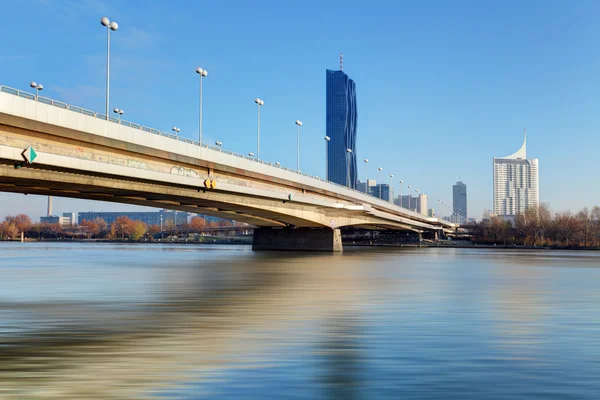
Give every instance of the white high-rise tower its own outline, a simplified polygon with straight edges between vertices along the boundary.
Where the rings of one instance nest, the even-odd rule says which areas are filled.
[[[512,217],[525,212],[529,207],[539,207],[539,180],[538,159],[526,159],[526,146],[527,138],[525,129],[525,137],[522,147],[515,153],[509,156],[500,158],[494,158],[494,213],[499,216],[508,217]]]

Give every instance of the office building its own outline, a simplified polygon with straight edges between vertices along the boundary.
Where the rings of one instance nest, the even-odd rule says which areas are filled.
[[[526,138],[526,130],[523,144],[517,152],[507,157],[497,158],[493,158],[494,168],[493,172],[494,186],[494,195],[493,202],[494,214],[504,218],[513,219],[516,215],[524,213],[529,207],[539,207],[539,176],[538,159],[527,159],[526,148],[527,136]]]
[[[365,182],[361,182],[360,179],[357,184],[357,190],[364,193],[371,194],[373,189],[372,188],[376,186],[376,180],[369,179]],[[367,190],[364,190],[366,186]]]
[[[466,219],[467,217],[467,186],[462,181],[458,181],[453,187],[453,213],[460,215]]]
[[[62,220],[61,225],[65,227],[70,226],[74,226],[77,222],[76,217],[76,213],[70,212],[68,213],[63,213],[62,216]]]
[[[369,187],[370,191],[370,194],[374,197],[376,197],[386,201],[391,202],[393,198],[393,189],[389,187],[391,186],[388,184],[376,184],[373,186]]]
[[[421,214],[427,216],[428,204],[427,196],[424,194],[420,194],[417,199],[417,209],[416,211]]]
[[[326,135],[331,139],[327,144],[327,179],[333,182],[355,188],[357,179],[356,144],[357,122],[356,88],[355,83],[342,69],[342,64],[339,71],[326,70]],[[353,151],[348,154],[347,149]]]
[[[58,224],[62,225],[62,217],[53,215],[48,215],[50,216],[45,216],[40,218],[40,222],[42,223],[53,224]]]
[[[65,228],[74,226],[76,223],[75,213],[63,213],[62,216],[51,215],[42,217],[40,218],[40,222],[43,223],[53,224],[57,224],[61,225],[61,227]]]
[[[395,202],[395,204],[399,205],[405,208],[412,210],[416,210],[417,208],[417,201],[418,199],[409,195],[404,195],[399,198],[399,202]]]
[[[85,220],[92,221],[97,218],[101,218],[109,225],[113,223],[119,217],[125,216],[133,220],[138,220],[150,225],[164,226],[171,223],[176,220],[176,225],[180,226],[188,222],[188,213],[184,212],[169,210],[161,210],[157,212],[80,212],[78,218],[78,223],[80,224]]]
[[[428,214],[427,212],[428,217],[433,217],[431,218],[435,217],[435,210],[432,208],[428,210]]]

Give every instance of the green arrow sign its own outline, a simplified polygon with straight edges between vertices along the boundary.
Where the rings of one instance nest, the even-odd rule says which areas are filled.
[[[37,158],[37,154],[32,147],[28,147],[30,148],[25,149],[22,154],[23,157],[27,163],[33,163],[36,158]]]

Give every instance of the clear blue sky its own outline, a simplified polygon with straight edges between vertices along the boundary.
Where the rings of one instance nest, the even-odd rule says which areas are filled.
[[[358,102],[358,157],[371,159],[370,171],[382,165],[386,177],[393,172],[397,193],[399,178],[431,196],[430,204],[443,214],[437,203],[438,196],[451,201],[452,186],[459,175],[468,186],[469,216],[480,217],[484,208],[492,208],[492,158],[509,155],[521,147],[523,128],[528,130],[528,157],[540,159],[540,201],[549,202],[554,210],[575,209],[600,203],[600,188],[595,178],[600,142],[600,23],[600,3],[596,1],[355,1],[211,1],[205,2],[28,0],[3,4],[3,39],[0,43],[0,83],[25,90],[32,79],[45,84],[44,95],[102,112],[104,108],[106,33],[98,20],[105,15],[119,23],[120,29],[112,35],[111,106],[124,109],[126,119],[168,131],[174,125],[181,128],[181,136],[196,137],[198,126],[198,76],[194,71],[198,65],[210,71],[204,82],[204,131],[206,141],[221,140],[224,147],[244,154],[256,147],[256,96],[265,100],[261,118],[262,158],[294,167],[296,151],[295,119],[302,119],[301,168],[306,173],[324,175],[325,69],[338,69],[340,52],[344,52],[344,70],[356,81]],[[45,198],[0,193],[0,217],[24,211],[35,217],[44,213]],[[56,212],[132,209],[122,205],[55,198]],[[360,163],[359,178],[364,178],[364,163]]]

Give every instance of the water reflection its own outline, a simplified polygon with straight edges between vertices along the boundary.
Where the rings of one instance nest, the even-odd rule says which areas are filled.
[[[580,397],[600,389],[594,378],[600,370],[593,358],[600,348],[598,294],[600,257],[587,253],[472,251],[449,249],[349,249],[343,255],[279,253],[253,253],[246,247],[195,246],[21,245],[0,244],[0,398],[75,398],[262,398],[267,397],[330,398],[399,397],[440,398],[450,393],[462,398],[477,395],[516,397],[527,393],[530,397],[564,389],[557,384],[567,378]]]

